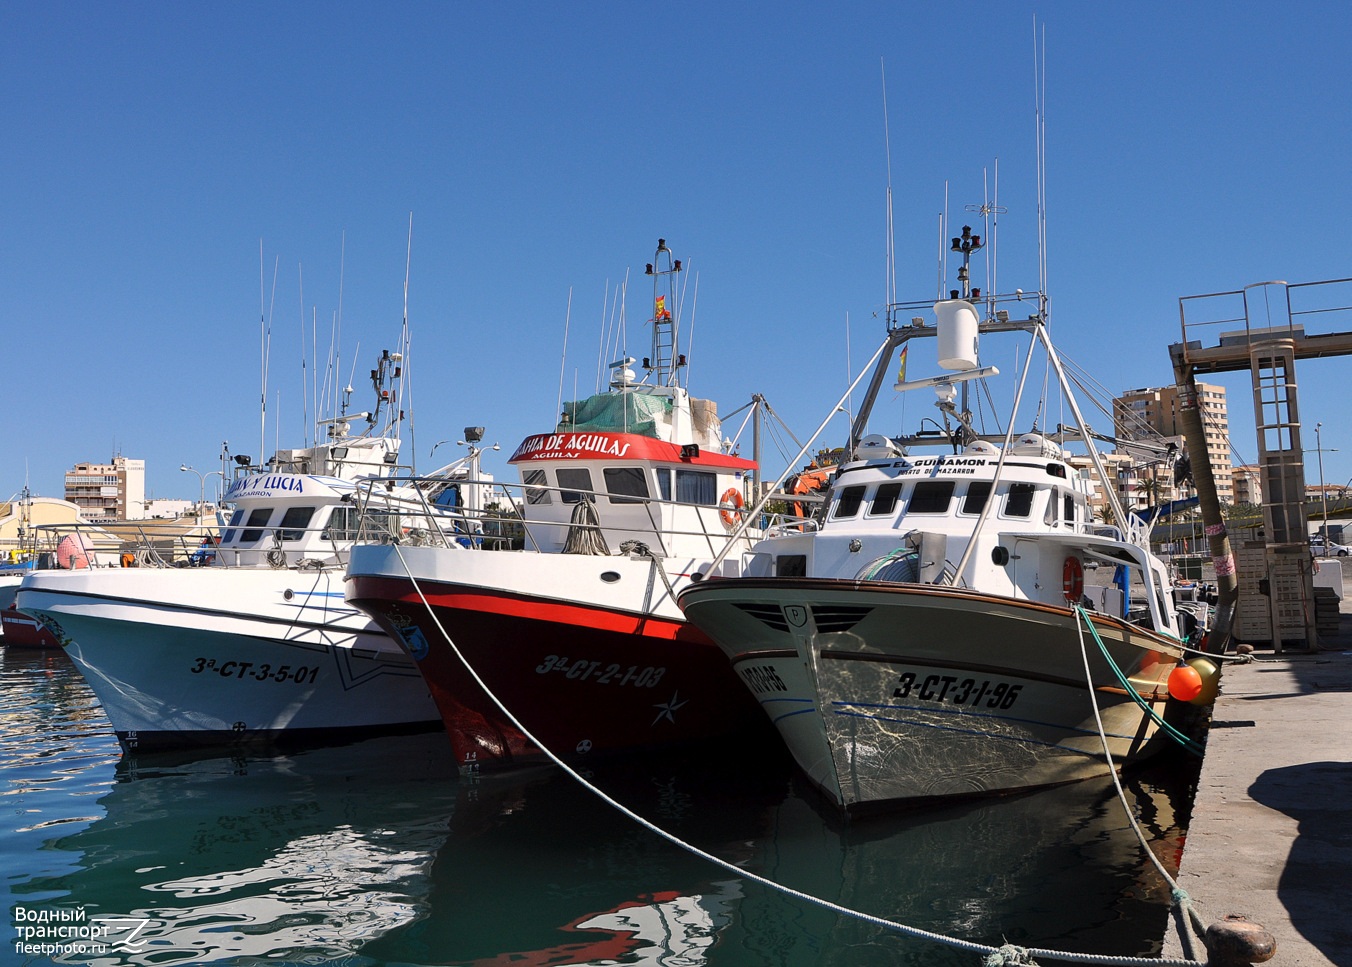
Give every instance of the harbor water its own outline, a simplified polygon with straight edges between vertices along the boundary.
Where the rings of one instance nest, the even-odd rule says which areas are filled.
[[[787,965],[979,965],[982,958],[830,910],[738,875],[669,843],[613,809],[571,776],[553,767],[459,780],[443,734],[383,739],[280,756],[123,756],[89,688],[63,653],[0,649],[0,867],[9,926],[0,964],[634,965],[772,967]],[[653,823],[748,872],[875,917],[994,947],[1003,943],[1124,956],[1158,956],[1170,894],[1146,859],[1109,779],[1025,795],[840,823],[784,760],[749,763],[693,753],[595,764],[589,778]],[[1197,769],[1184,755],[1168,754],[1126,777],[1128,796],[1153,850],[1172,872],[1179,858]]]

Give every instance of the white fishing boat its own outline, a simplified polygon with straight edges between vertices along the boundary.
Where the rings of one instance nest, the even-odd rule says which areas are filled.
[[[662,241],[649,271],[654,278],[653,350],[640,381],[628,356],[611,364],[610,391],[566,404],[557,426],[526,438],[511,457],[522,482],[495,495],[511,525],[520,528],[522,547],[468,552],[451,541],[370,543],[354,548],[348,570],[347,601],[374,616],[391,634],[405,642],[433,692],[462,768],[472,770],[537,761],[544,757],[476,681],[474,673],[549,750],[572,756],[759,735],[770,731],[715,645],[684,621],[675,594],[697,571],[705,570],[743,517],[755,463],[729,451],[713,401],[694,398],[681,383],[686,357],[676,352],[679,316],[673,279],[682,267]],[[740,554],[723,563],[734,574]]]
[[[1169,674],[1181,657],[1180,621],[1171,604],[1167,567],[1149,551],[1145,530],[1122,511],[1047,330],[1046,299],[1038,292],[984,297],[969,284],[967,258],[982,243],[965,228],[953,251],[962,251],[961,287],[944,300],[894,305],[864,406],[855,420],[849,459],[839,467],[815,525],[764,539],[754,547],[741,577],[725,578],[718,572],[679,593],[686,616],[721,646],[810,779],[848,814],[887,804],[1014,791],[1101,775],[1109,768],[1095,710],[1116,765],[1142,756],[1156,747]],[[1015,431],[1025,380],[1020,380],[1006,430],[992,433],[976,425],[965,390],[998,371],[979,359],[979,338],[999,333],[1031,336],[1022,376],[1039,356],[1055,376],[1088,450],[1081,462],[1045,433]],[[862,435],[892,360],[928,336],[936,344],[939,375],[897,383],[898,391],[934,389],[942,428],[907,436]],[[1098,475],[1115,524],[1097,523],[1091,510],[1092,474]],[[1115,578],[1107,587],[1086,585],[1086,569]]]
[[[359,499],[368,502],[366,525],[400,529],[403,515],[418,512],[420,526],[442,526],[463,536],[468,527],[462,511],[477,502],[478,450],[430,476],[417,488],[393,485],[400,450],[398,392],[388,387],[400,377],[400,355],[386,352],[372,375],[378,401],[373,411],[321,420],[328,438],[313,447],[279,451],[265,468],[251,467],[246,456],[223,499],[235,509],[218,540],[194,538],[180,549],[156,537],[151,522],[139,523],[122,545],[79,561],[79,568],[34,571],[20,585],[17,604],[54,634],[87,678],[125,749],[130,751],[262,742],[286,744],[338,741],[371,735],[437,729],[441,722],[421,675],[404,650],[343,598],[343,577],[349,551],[358,537]],[[363,496],[358,481],[382,481]],[[70,537],[52,528],[51,542]]]

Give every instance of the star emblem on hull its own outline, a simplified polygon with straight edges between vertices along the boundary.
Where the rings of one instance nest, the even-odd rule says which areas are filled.
[[[686,704],[688,700],[682,701],[678,701],[678,693],[674,693],[668,701],[664,703],[654,705],[659,711],[652,724],[655,725],[665,718],[667,720],[675,724],[674,713]]]

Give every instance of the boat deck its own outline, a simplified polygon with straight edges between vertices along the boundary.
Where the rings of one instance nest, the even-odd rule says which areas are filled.
[[[1207,925],[1230,915],[1242,915],[1266,928],[1277,941],[1273,964],[1307,966],[1352,964],[1352,922],[1347,917],[1347,886],[1352,880],[1352,599],[1351,594],[1341,600],[1339,633],[1322,639],[1319,653],[1287,651],[1281,655],[1259,646],[1253,664],[1227,664],[1218,697],[1178,880]],[[1172,922],[1165,940],[1165,957],[1186,956]]]

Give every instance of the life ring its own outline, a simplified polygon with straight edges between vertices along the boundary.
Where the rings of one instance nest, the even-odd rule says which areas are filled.
[[[1063,592],[1067,602],[1079,603],[1083,595],[1084,584],[1083,569],[1080,559],[1074,556],[1067,556],[1063,564]]]
[[[741,523],[743,516],[744,499],[740,490],[734,487],[730,487],[722,495],[719,503],[721,520],[726,530],[732,531]]]

